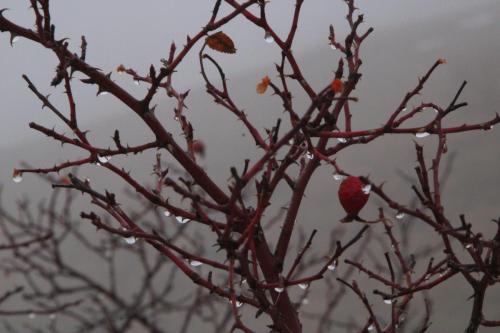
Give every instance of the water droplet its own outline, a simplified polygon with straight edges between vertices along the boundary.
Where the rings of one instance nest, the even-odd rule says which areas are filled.
[[[337,267],[337,262],[336,261],[332,262],[329,266],[328,264],[327,269],[331,271],[335,271]]]
[[[309,300],[306,298],[305,297],[302,301],[303,306],[304,305],[308,305],[309,304]]]
[[[108,156],[98,155],[97,158],[100,164],[105,164],[109,162],[111,158],[111,156]]]
[[[300,283],[299,285],[298,283],[299,288],[303,289],[301,290],[306,290],[309,286],[309,284],[307,283]]]
[[[494,125],[489,125],[489,128],[490,130],[494,128]]]
[[[49,315],[49,319],[51,320],[55,320],[56,319],[56,315],[57,314],[53,313]]]
[[[397,218],[395,219],[403,219],[405,217],[405,213],[403,212],[398,212],[395,217]]]
[[[426,281],[430,279],[430,274],[426,274],[424,277],[424,281]]]
[[[13,36],[11,39],[11,46],[14,46],[15,43],[19,41],[20,37],[18,36]]]
[[[365,194],[369,194],[371,191],[371,184],[369,184],[365,185],[362,189],[363,193]]]
[[[330,46],[332,50],[336,50],[338,48],[332,43],[330,43]]]
[[[383,302],[386,304],[390,305],[391,304],[395,301],[394,300],[390,298],[384,298]]]
[[[203,263],[199,261],[195,260],[191,260],[190,263],[191,266],[194,267],[198,267],[202,265]]]
[[[134,236],[129,236],[131,237],[124,237],[124,241],[128,244],[131,245],[135,244],[137,240]]]
[[[244,303],[237,300],[235,304],[237,308],[240,308],[243,304]]]
[[[185,218],[184,218],[181,216],[176,216],[176,219],[179,224],[184,224],[189,222],[190,220],[191,219]]]
[[[407,111],[407,107],[403,107],[401,111],[403,112]]]
[[[465,246],[466,249],[469,249],[473,247],[473,244],[471,243],[467,243]]]
[[[15,168],[12,175],[12,179],[15,183],[19,183],[21,182],[23,178],[22,176],[22,172],[16,169]]]
[[[140,85],[140,81],[138,80],[133,80],[134,84],[138,86]]]
[[[289,145],[293,145],[295,142],[295,141],[292,137],[288,142]]]
[[[307,152],[306,154],[306,158],[310,160],[312,160],[314,158],[314,154],[310,152]]]
[[[430,135],[430,133],[428,132],[419,132],[415,134],[415,137],[418,138],[424,138]]]
[[[439,113],[439,110],[435,108],[431,108],[435,113]]]
[[[268,43],[270,44],[274,42],[274,38],[272,36],[270,32],[266,31],[264,36],[264,40]]]
[[[277,287],[273,289],[275,290],[275,291],[279,293],[283,292],[285,288],[283,287]]]
[[[334,180],[339,181],[343,180],[347,178],[346,176],[335,173],[333,176]]]
[[[106,91],[102,91],[98,93],[97,96],[104,96],[109,94],[110,93]]]
[[[367,329],[369,331],[373,331],[375,328],[374,324],[370,324]]]
[[[36,318],[36,314],[33,312],[32,312],[28,314],[28,318],[31,320],[35,319]]]
[[[341,143],[346,143],[347,141],[347,139],[345,138],[340,137],[336,139]]]
[[[170,217],[171,215],[170,211],[166,210],[165,209],[164,214],[166,217]]]
[[[176,114],[174,117],[175,122],[176,121],[180,120],[179,119],[179,118]]]

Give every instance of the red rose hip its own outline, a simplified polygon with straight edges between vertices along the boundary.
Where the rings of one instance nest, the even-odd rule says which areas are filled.
[[[358,217],[359,211],[364,207],[368,200],[370,192],[366,189],[364,184],[359,177],[354,176],[350,176],[345,179],[341,182],[338,193],[339,200],[347,215],[342,221],[345,222],[349,222],[353,220],[363,220]]]

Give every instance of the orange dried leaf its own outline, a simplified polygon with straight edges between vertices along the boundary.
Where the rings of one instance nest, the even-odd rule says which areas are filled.
[[[271,81],[269,77],[267,75],[263,78],[262,78],[261,82],[257,84],[256,88],[256,92],[259,94],[264,94],[266,91]]]
[[[234,44],[234,43],[231,38],[221,31],[207,37],[206,40],[207,45],[212,49],[213,49],[220,52],[234,54],[236,51]]]
[[[447,64],[447,60],[443,58],[439,58],[441,59],[438,59],[439,64]]]
[[[124,65],[122,64],[121,64],[116,68],[116,72],[121,73],[126,71],[126,69]]]
[[[344,85],[341,79],[334,79],[331,84],[331,89],[333,92],[338,93],[342,91],[344,87]]]

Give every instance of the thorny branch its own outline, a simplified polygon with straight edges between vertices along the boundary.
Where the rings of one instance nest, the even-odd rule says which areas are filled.
[[[68,40],[56,38],[56,27],[50,14],[49,0],[30,0],[35,19],[33,29],[20,26],[6,18],[4,10],[0,11],[0,31],[11,33],[11,38],[25,38],[53,52],[59,62],[51,85],[63,84],[68,103],[67,110],[58,109],[25,74],[24,79],[35,96],[72,131],[69,135],[33,122],[29,127],[63,144],[69,144],[84,153],[83,157],[46,167],[14,169],[16,179],[27,173],[48,174],[63,172],[82,165],[99,165],[136,192],[135,200],[143,202],[146,208],[142,213],[123,209],[124,196],[95,188],[90,181],[70,173],[52,181],[54,190],[49,208],[39,213],[48,219],[47,224],[31,231],[32,217],[25,211],[19,219],[2,210],[2,228],[8,242],[0,248],[14,255],[1,267],[5,271],[23,276],[31,290],[29,295],[19,288],[12,289],[0,298],[4,302],[21,293],[36,303],[37,309],[14,311],[0,310],[0,314],[59,313],[80,324],[81,332],[104,326],[114,332],[123,332],[136,322],[155,333],[162,330],[155,319],[159,314],[175,312],[180,305],[168,302],[178,270],[199,288],[191,297],[181,331],[187,332],[192,316],[204,317],[201,308],[216,312],[216,302],[205,293],[216,294],[227,301],[229,308],[225,317],[208,319],[217,331],[223,328],[253,332],[242,313],[243,305],[269,317],[271,330],[278,332],[301,332],[303,326],[291,287],[297,285],[302,288],[323,281],[343,290],[336,295],[342,298],[350,289],[361,301],[369,316],[344,325],[361,331],[396,332],[402,326],[416,295],[433,289],[450,279],[462,277],[474,291],[471,317],[467,332],[476,332],[480,326],[500,326],[498,321],[485,319],[482,313],[487,289],[499,281],[500,230],[492,239],[474,231],[462,215],[457,228],[454,219],[446,216],[442,198],[440,167],[448,150],[447,137],[454,134],[493,128],[500,120],[498,113],[491,120],[458,126],[446,126],[447,117],[468,104],[459,100],[466,83],[462,84],[448,106],[425,101],[409,110],[408,105],[421,91],[436,69],[447,62],[439,58],[407,94],[380,127],[358,129],[352,119],[351,107],[359,98],[353,94],[362,75],[362,45],[374,28],[363,29],[364,16],[358,13],[354,0],[346,0],[349,31],[341,41],[332,24],[327,40],[341,56],[331,80],[316,91],[307,79],[292,49],[305,1],[297,0],[288,32],[280,37],[267,17],[267,1],[216,0],[208,22],[178,50],[175,43],[171,44],[168,56],[149,68],[146,75],[120,64],[116,70],[148,85],[145,97],[137,99],[95,66],[86,61],[88,41],[82,36],[79,55],[71,50]],[[398,201],[368,177],[362,177],[363,181],[384,204],[374,222],[372,229],[381,228],[392,251],[385,254],[385,263],[374,259],[374,270],[358,254],[354,259],[345,258],[342,262],[380,283],[384,290],[376,289],[372,292],[390,304],[390,324],[383,323],[360,283],[346,281],[350,274],[332,281],[325,274],[339,265],[341,258],[356,247],[370,227],[366,225],[352,237],[332,243],[327,258],[313,255],[315,229],[296,256],[291,254],[292,243],[301,223],[297,218],[312,176],[322,167],[332,168],[338,179],[350,174],[336,162],[336,157],[353,146],[370,143],[386,135],[434,136],[438,142],[431,161],[424,159],[424,147],[415,143],[418,185],[411,186],[419,203],[412,207]],[[240,120],[255,142],[261,155],[256,161],[245,160],[243,171],[229,165],[230,183],[227,189],[216,183],[198,162],[204,148],[186,114],[189,91],[179,92],[173,84],[179,66],[188,54],[197,51],[202,78],[211,97]],[[263,31],[281,52],[281,61],[276,66],[277,82],[265,77],[263,92],[269,87],[282,104],[289,123],[281,119],[263,135],[231,95],[223,65],[213,56],[210,49],[235,54],[233,41],[219,30],[239,16]],[[105,93],[115,96],[147,125],[155,139],[136,146],[126,145],[116,130],[112,137],[115,148],[95,146],[86,129],[80,128],[73,89],[76,84],[97,85],[97,95]],[[426,257],[408,254],[393,231],[394,225],[387,211],[404,214],[429,227],[440,240],[440,260],[430,259],[425,272],[414,272],[415,260]],[[115,268],[114,253],[123,249],[120,238],[140,246],[125,250],[137,256],[143,275],[136,300],[125,300],[116,288],[120,277]],[[83,211],[79,216],[107,234],[102,245],[94,245],[83,232],[71,225],[70,209],[75,196],[67,194],[64,210],[58,215],[55,201],[62,188],[82,192],[96,209]],[[71,239],[106,262],[110,284],[103,285],[66,261],[62,243]],[[154,165],[155,186],[143,184],[124,168],[110,161],[110,157],[141,153],[157,149]],[[263,224],[282,181],[291,191],[275,247],[271,245],[272,234]],[[155,114],[157,106],[151,105],[153,98],[161,91],[176,102],[173,113],[186,142],[177,141]],[[212,237],[224,257],[202,249],[202,241],[189,235],[197,226]],[[296,83],[309,98],[309,107],[300,111],[293,103],[291,84]],[[423,126],[415,127],[407,124],[429,110],[435,110],[434,118]],[[165,266],[170,268],[166,287],[155,289],[153,280]],[[179,222],[178,229],[169,239],[166,235],[163,213]],[[99,320],[93,320],[78,311],[82,301],[102,314]],[[182,168],[182,172],[174,175],[161,159],[164,155],[173,157]],[[95,293],[91,299],[63,301],[64,296],[72,297],[89,290]],[[430,307],[426,301],[426,315],[421,325],[423,333],[430,324]],[[64,287],[59,281],[62,276],[79,283],[73,288]],[[207,66],[215,66],[219,84],[207,73]],[[457,244],[467,250],[467,259],[457,253]],[[211,271],[205,276],[196,268],[202,264]],[[155,216],[155,224],[144,223],[147,214]],[[125,320],[118,322],[113,318],[117,312],[125,314]],[[325,323],[333,311],[329,308],[320,319]],[[84,75],[80,83],[75,83],[75,72]],[[153,248],[157,255],[151,262],[148,255]],[[40,279],[49,285],[48,291],[40,287]],[[215,280],[212,270],[225,278]],[[55,297],[58,303],[54,306],[46,305]],[[252,189],[257,194],[253,197],[246,194]],[[183,245],[182,240],[188,240],[192,246]],[[228,319],[232,313],[232,327]]]

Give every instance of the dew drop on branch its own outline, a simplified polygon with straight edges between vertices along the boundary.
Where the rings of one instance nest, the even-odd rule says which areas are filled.
[[[338,48],[332,43],[330,43],[330,47],[332,50],[336,50]]]
[[[164,212],[164,216],[169,217],[171,216],[171,214],[169,210],[165,210]]]
[[[28,319],[33,320],[36,318],[36,314],[33,312],[32,312],[28,314]]]
[[[131,245],[135,244],[137,240],[134,236],[129,236],[131,237],[124,237],[124,241],[128,244]]]
[[[430,133],[428,132],[419,132],[415,134],[415,137],[418,138],[424,138],[430,135]]]
[[[179,224],[185,224],[189,222],[190,220],[191,219],[185,218],[184,218],[181,216],[176,216],[176,219]]]
[[[235,304],[237,308],[240,308],[243,304],[243,302],[238,301],[237,300]]]
[[[109,94],[110,93],[106,91],[102,91],[98,93],[97,96],[104,96]]]
[[[110,156],[98,155],[97,158],[100,164],[104,164],[108,163],[111,159],[111,157]]]
[[[335,173],[333,176],[334,180],[339,181],[341,181],[347,178],[346,176],[339,174]]]
[[[13,35],[11,38],[10,42],[12,47],[19,41],[20,37],[16,35]]]
[[[364,194],[369,194],[371,191],[371,184],[366,184],[368,185],[363,186],[362,190]]]
[[[405,213],[400,211],[400,212],[397,213],[395,217],[397,218],[395,219],[403,219],[405,217]]]
[[[386,304],[390,305],[391,304],[395,301],[394,300],[390,298],[384,298],[383,302]]]
[[[403,107],[401,111],[403,112],[407,111],[407,107]]]
[[[283,287],[275,287],[274,290],[279,293],[283,292],[285,288]]]
[[[49,319],[51,320],[55,320],[56,319],[56,315],[57,314],[53,313],[49,315]]]
[[[140,85],[140,81],[138,80],[133,80],[134,84],[138,86]]]
[[[308,305],[309,304],[309,300],[306,298],[305,297],[302,301],[303,306],[304,305]]]
[[[310,152],[307,152],[306,154],[306,158],[310,160],[312,160],[314,158],[314,154]]]
[[[198,267],[202,265],[202,262],[195,260],[191,260],[190,263],[191,266],[194,267]]]
[[[266,31],[264,37],[265,42],[270,44],[274,42],[274,38],[272,36],[270,32]]]
[[[128,244],[131,245],[135,244],[137,240],[136,237],[132,236],[129,237],[123,236],[123,240]],[[125,232],[129,230],[125,228],[122,228],[122,232],[123,231]]]
[[[340,137],[336,139],[341,143],[346,143],[347,141],[347,139],[345,138]]]
[[[337,267],[337,262],[336,261],[332,262],[329,266],[328,264],[327,269],[331,271],[335,271]]]
[[[16,169],[14,169],[12,176],[12,178],[13,182],[18,183],[19,183],[23,180],[22,173],[22,172]]]
[[[306,290],[309,286],[309,284],[307,283],[302,283],[298,284],[299,288],[303,290]]]
[[[375,328],[374,324],[370,324],[367,329],[369,331],[373,331]]]

